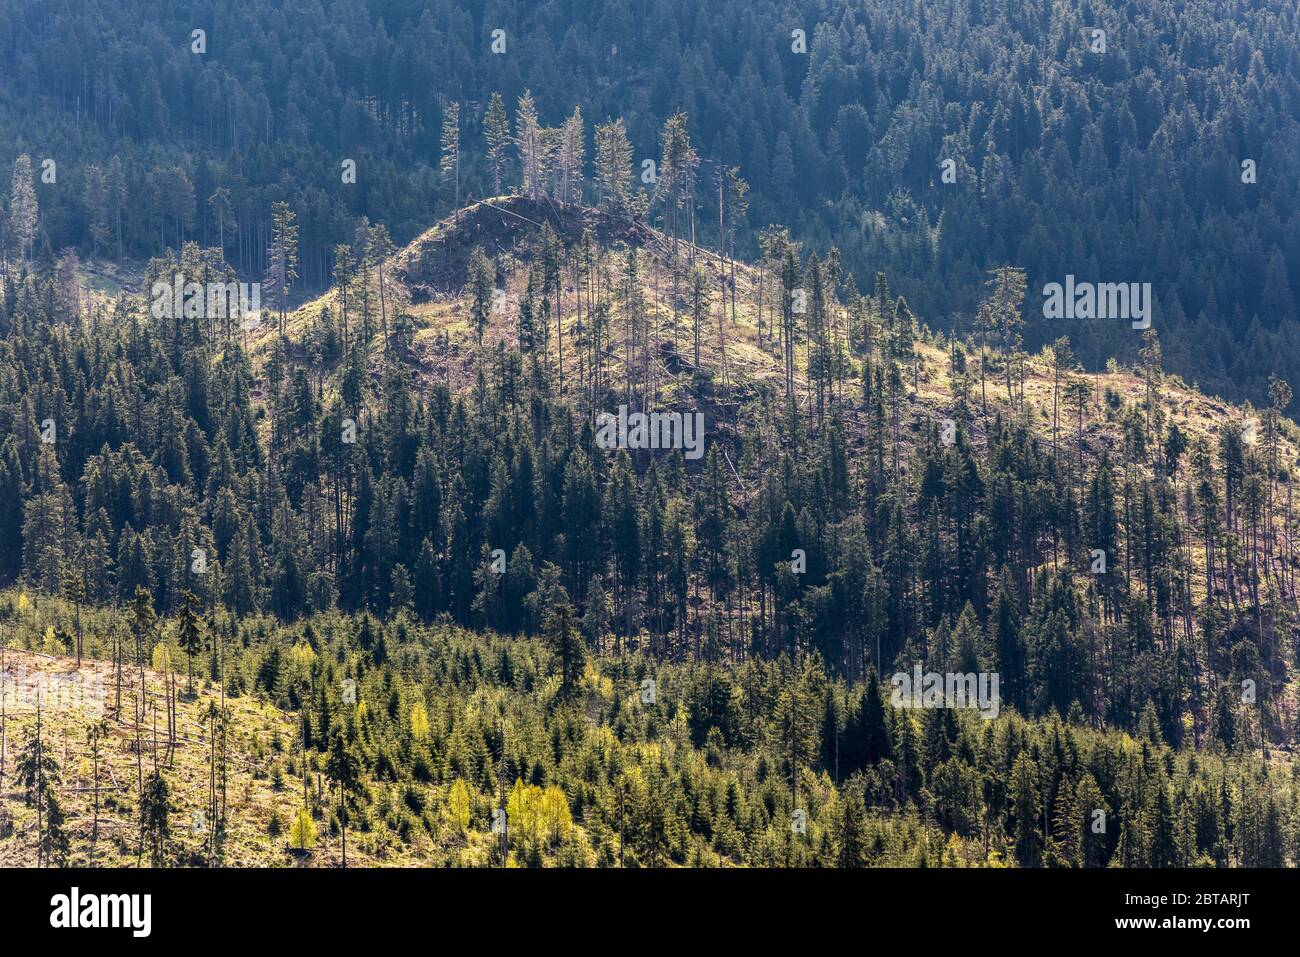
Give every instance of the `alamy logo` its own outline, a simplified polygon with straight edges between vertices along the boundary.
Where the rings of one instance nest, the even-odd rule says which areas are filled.
[[[249,331],[256,328],[260,320],[260,283],[228,282],[187,282],[182,274],[176,273],[171,284],[164,281],[155,282],[151,288],[151,315],[157,319],[191,318],[220,319],[228,318],[240,320],[242,328]]]
[[[912,674],[902,672],[894,674],[891,679],[891,702],[895,708],[976,708],[985,720],[996,718],[1000,712],[999,673],[990,673],[942,674],[934,672],[923,673],[921,663],[916,663]]]
[[[62,929],[91,928],[131,928],[135,938],[149,937],[151,930],[151,894],[89,894],[82,896],[78,887],[72,886],[70,894],[55,894],[50,901],[52,909],[50,927]]]
[[[0,700],[8,711],[35,711],[38,706],[48,711],[84,711],[94,716],[103,715],[106,699],[103,674],[89,674],[85,672],[48,672],[40,670],[28,671],[22,664],[11,670],[0,671]]]
[[[1075,276],[1067,275],[1065,284],[1049,283],[1044,286],[1043,316],[1049,319],[1120,319],[1131,320],[1133,329],[1147,329],[1151,324],[1152,293],[1150,283],[1107,283],[1075,282]]]
[[[644,413],[638,412],[628,413],[626,404],[619,405],[617,414],[602,412],[596,416],[597,433],[596,442],[601,449],[684,449],[686,459],[695,460],[702,456],[704,436],[704,413],[658,412]]]

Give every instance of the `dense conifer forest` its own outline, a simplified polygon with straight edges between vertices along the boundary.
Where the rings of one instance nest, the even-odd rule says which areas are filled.
[[[590,125],[623,118],[636,164],[661,156],[661,125],[678,111],[687,114],[702,162],[693,178],[705,210],[716,203],[718,173],[735,166],[750,186],[749,211],[726,240],[756,259],[763,227],[778,222],[821,256],[834,246],[862,288],[881,269],[934,328],[971,331],[984,270],[1010,261],[1027,270],[1032,287],[1073,275],[1116,281],[1162,278],[1156,291],[1168,367],[1218,395],[1264,404],[1269,374],[1300,382],[1300,208],[1300,71],[1295,4],[1254,0],[1075,2],[948,0],[928,4],[758,1],[739,7],[686,0],[556,2],[388,0],[171,4],[160,0],[5,0],[0,6],[0,161],[25,153],[58,162],[58,183],[36,183],[43,213],[37,244],[54,255],[69,245],[110,258],[154,256],[187,240],[222,248],[227,261],[247,275],[266,269],[274,203],[287,200],[299,215],[301,286],[318,290],[330,284],[337,244],[350,241],[362,215],[404,244],[465,199],[498,193],[490,136],[492,92],[511,104],[530,90],[543,125],[558,126],[577,106]],[[1065,330],[1090,369],[1114,355],[1136,361],[1137,345],[1076,322]],[[463,145],[455,176],[440,176],[440,153],[449,115]],[[717,217],[702,212],[694,226],[700,239],[720,246]],[[339,189],[340,163],[357,163],[355,189]],[[194,30],[204,30],[203,53],[194,53]],[[1031,331],[1034,350],[1052,340]]]
[[[1300,865],[1297,423],[1288,376],[1300,370],[1295,299],[1296,11],[1269,4],[1004,5],[722,5],[363,3],[241,6],[238,41],[225,3],[191,22],[164,4],[0,3],[0,127],[13,132],[0,305],[0,751],[0,865],[1273,867]],[[1135,315],[1048,319],[1043,298],[1067,276],[1154,288]]]

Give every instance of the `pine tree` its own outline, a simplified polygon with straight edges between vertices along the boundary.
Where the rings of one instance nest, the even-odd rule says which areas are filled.
[[[25,260],[29,257],[39,218],[39,207],[33,181],[33,170],[30,156],[24,152],[16,158],[13,165],[9,211],[9,231],[16,243],[19,256]]]
[[[1003,692],[1009,702],[1022,713],[1026,712],[1028,702],[1026,649],[1021,633],[1019,601],[1015,582],[1009,567],[1003,566],[999,579],[999,584],[991,619],[992,638],[997,658]]]
[[[595,137],[596,153],[596,166],[599,206],[614,213],[625,213],[629,208],[632,197],[632,148],[621,118],[596,127]]]
[[[859,768],[872,766],[891,757],[891,746],[885,719],[884,704],[876,671],[873,664],[868,670],[865,688],[851,727],[850,737],[854,767]]]
[[[1025,322],[1021,313],[1026,287],[1025,271],[1008,265],[989,270],[985,285],[988,291],[979,308],[977,322],[981,332],[981,348],[988,337],[992,337],[998,344],[1004,366],[1008,400],[1012,399],[1013,362],[1021,344],[1021,330]],[[982,350],[981,356],[982,370],[985,363]],[[984,374],[981,370],[981,381],[983,385]]]
[[[691,272],[691,306],[692,324],[693,356],[694,368],[699,369],[701,365],[700,346],[700,334],[705,315],[709,307],[706,279],[702,269],[697,268]]]
[[[237,220],[235,216],[230,191],[227,187],[217,187],[207,200],[208,208],[217,225],[218,233],[218,248],[224,260],[226,247],[225,233],[228,225],[233,230],[237,228]]]
[[[52,788],[45,795],[45,826],[40,838],[39,853],[47,864],[62,868],[67,865],[70,851],[70,837],[64,828],[65,816]]]
[[[1043,837],[1040,829],[1042,818],[1042,801],[1038,764],[1025,752],[1021,752],[1016,758],[1011,770],[1011,802],[1015,823],[1014,842],[1016,858],[1023,867],[1038,867],[1041,862]]]
[[[346,868],[346,833],[349,816],[350,798],[360,787],[360,766],[352,749],[344,739],[341,731],[335,731],[331,741],[326,761],[325,770],[326,777],[332,782],[338,794],[338,816],[342,837],[342,866]]]
[[[381,331],[384,341],[386,355],[390,350],[390,342],[387,323],[387,305],[385,271],[388,258],[394,253],[395,247],[386,226],[381,224],[370,228],[366,237],[365,258],[367,267],[377,269],[379,286],[381,313]]]
[[[1175,867],[1181,864],[1177,846],[1175,815],[1166,784],[1162,780],[1156,787],[1153,805],[1149,813],[1150,867]]]
[[[563,586],[556,581],[547,594],[545,616],[543,622],[543,638],[559,660],[561,681],[561,695],[571,697],[576,691],[582,672],[585,655],[580,633],[577,626],[575,611]]]
[[[1057,867],[1077,867],[1081,865],[1082,816],[1076,806],[1074,789],[1066,778],[1058,783],[1052,822],[1051,862]]]
[[[520,192],[529,199],[537,199],[544,190],[544,183],[542,131],[531,91],[526,90],[518,100],[516,112],[514,144],[518,153],[521,171]]]
[[[80,572],[74,562],[66,562],[64,568],[62,583],[63,593],[68,600],[73,603],[75,616],[76,648],[76,656],[77,668],[80,669],[83,649],[83,637],[81,613],[82,603],[86,597],[84,582]]]
[[[188,589],[181,593],[181,603],[178,616],[177,638],[180,647],[187,657],[187,674],[188,694],[193,697],[193,658],[202,652],[206,646],[206,636],[198,596]]]
[[[507,149],[511,141],[508,118],[500,93],[494,92],[491,97],[485,115],[483,125],[487,149],[487,157],[492,170],[494,192],[500,195]]]
[[[456,101],[450,101],[444,108],[441,136],[441,156],[439,168],[444,184],[451,183],[453,188],[454,207],[459,215],[460,203],[460,104]]]
[[[586,152],[584,123],[580,108],[575,106],[574,111],[563,125],[558,159],[559,181],[558,198],[563,205],[582,203],[584,171]]]
[[[298,239],[299,231],[295,214],[286,202],[279,201],[272,204],[272,238],[268,253],[268,264],[265,280],[271,292],[270,301],[279,311],[279,331],[283,334],[285,330],[285,316],[288,306],[288,290],[298,277]]]
[[[476,246],[471,254],[468,267],[471,296],[471,314],[473,319],[477,346],[481,347],[484,332],[488,324],[495,284],[495,269],[490,258],[486,256],[481,246]]]
[[[861,796],[856,789],[845,794],[842,798],[838,856],[837,865],[842,868],[860,868],[868,866],[868,854],[866,828],[866,810]]]
[[[156,768],[146,780],[140,800],[139,815],[142,841],[149,845],[151,866],[160,867],[166,864],[170,834],[169,816],[172,809],[169,788],[160,771]]]
[[[1077,365],[1068,337],[1062,336],[1051,345],[1051,363],[1053,379],[1052,408],[1052,446],[1054,453],[1057,449],[1059,426],[1059,410],[1066,387]]]
[[[690,242],[694,245],[694,197],[699,158],[691,144],[686,125],[687,120],[685,112],[679,112],[666,120],[662,132],[663,153],[655,187],[655,197],[670,208],[669,231],[675,238],[681,233],[681,223],[673,224],[685,206],[689,215]]]
[[[582,622],[582,630],[589,644],[598,652],[603,650],[606,637],[610,630],[612,619],[612,611],[608,595],[599,577],[595,577],[588,586]]]
[[[87,231],[91,239],[91,255],[98,256],[102,247],[106,245],[111,237],[109,200],[107,179],[102,168],[96,164],[92,164],[86,168],[85,201],[88,216]]]
[[[1080,866],[1091,868],[1105,866],[1108,848],[1107,837],[1110,815],[1110,810],[1092,774],[1086,771],[1081,776],[1076,786],[1075,801],[1076,813],[1081,817],[1083,826],[1079,859]]]
[[[350,244],[342,243],[334,246],[334,262],[333,279],[338,293],[342,325],[342,350],[345,356],[349,353],[349,293],[356,274],[356,265]]]
[[[46,830],[48,824],[47,811],[50,801],[54,796],[54,789],[60,779],[60,768],[58,762],[47,751],[43,735],[41,703],[38,696],[36,707],[36,726],[15,761],[15,779],[22,789],[25,803],[36,808],[37,856],[38,866],[49,861],[47,853],[53,846]]]

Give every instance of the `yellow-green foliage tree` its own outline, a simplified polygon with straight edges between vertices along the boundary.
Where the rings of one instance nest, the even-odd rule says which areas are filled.
[[[517,780],[507,803],[508,820],[512,833],[526,840],[543,841],[553,845],[569,835],[573,826],[571,811],[563,791],[554,785],[543,789]]]
[[[289,838],[290,847],[295,850],[306,851],[313,849],[316,845],[318,836],[317,827],[310,813],[306,807],[301,807],[291,827]]]
[[[423,739],[429,734],[430,726],[427,710],[423,702],[416,702],[412,708],[410,717],[411,733],[417,739]]]
[[[471,800],[468,787],[463,779],[457,778],[453,783],[449,792],[447,804],[447,815],[450,822],[458,834],[464,834],[468,828],[471,814]]]

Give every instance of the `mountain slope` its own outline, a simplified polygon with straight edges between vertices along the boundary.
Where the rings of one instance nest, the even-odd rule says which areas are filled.
[[[594,287],[613,303],[613,311],[627,310],[627,293],[619,281],[627,248],[638,252],[639,290],[652,316],[649,326],[660,357],[651,405],[691,404],[692,397],[690,272],[697,266],[704,279],[705,319],[700,345],[701,370],[736,396],[752,399],[764,388],[782,386],[782,348],[779,338],[781,277],[768,261],[761,266],[723,256],[630,219],[594,208],[567,206],[514,195],[477,202],[431,227],[386,260],[388,313],[412,317],[416,350],[409,359],[428,381],[446,381],[457,392],[470,386],[477,365],[468,261],[478,247],[496,262],[496,288],[505,293],[500,306],[491,311],[483,341],[483,363],[496,343],[517,349],[520,303],[539,250],[541,229],[548,226],[565,248],[559,299],[562,314],[556,327],[571,343],[581,319],[574,305]],[[1159,386],[1164,410],[1190,435],[1212,435],[1228,424],[1239,427],[1247,437],[1258,434],[1261,412],[1202,393],[1176,375],[1162,373]],[[913,418],[942,417],[954,400],[949,336],[931,334],[920,315],[912,344],[918,363],[910,372],[908,399]],[[1113,363],[1105,370],[1085,375],[1099,408],[1110,395],[1111,412],[1087,424],[1084,449],[1091,457],[1120,441],[1116,412],[1125,404],[1145,399],[1141,371]],[[1022,391],[1036,432],[1048,438],[1054,389],[1050,347],[1024,358]],[[304,339],[328,309],[336,326],[340,323],[341,299],[337,286],[291,314],[287,329]],[[862,334],[853,329],[856,288],[841,288],[837,330],[842,351],[860,361],[863,349],[848,341]],[[796,404],[808,408],[808,343],[801,337],[794,345]],[[576,283],[570,257],[578,254],[585,234],[591,237],[602,262]],[[1051,320],[1039,318],[1040,299],[1030,290],[1024,309],[1038,338],[1055,339]],[[1282,420],[1282,462],[1297,463],[1300,435],[1292,420]],[[607,353],[619,371],[629,342],[625,328],[613,334]],[[1012,408],[996,379],[991,370],[985,405],[994,410]],[[275,341],[274,324],[267,323],[254,338],[254,352],[265,354]],[[571,384],[579,361],[571,348],[562,365]],[[547,354],[548,368],[559,380],[559,357]],[[379,336],[378,302],[372,304],[374,335]],[[965,425],[979,432],[987,415]],[[973,353],[978,339],[962,343]],[[1056,396],[1064,420],[1065,398]]]
[[[961,342],[932,335],[883,276],[863,295],[834,268],[774,235],[767,262],[745,266],[599,212],[548,213],[517,197],[475,205],[288,317],[286,338],[268,322],[246,336],[202,315],[141,322],[147,302],[75,311],[40,277],[25,278],[0,355],[0,486],[22,507],[0,514],[0,578],[52,605],[0,613],[17,649],[58,653],[84,612],[90,659],[111,658],[112,608],[149,600],[163,619],[141,636],[146,662],[184,661],[175,643],[184,614],[222,638],[231,698],[264,698],[296,718],[242,715],[250,814],[237,859],[284,862],[287,849],[265,815],[298,807],[299,741],[317,778],[356,762],[348,845],[358,862],[499,862],[489,823],[494,807],[513,806],[510,863],[831,863],[1052,863],[1077,859],[1068,792],[1122,818],[1088,854],[1091,864],[1289,863],[1297,818],[1288,777],[1296,735],[1297,524],[1291,496],[1297,437],[1280,383],[1273,408],[1251,412],[1204,397],[1160,368],[1157,337],[1144,337],[1143,368],[1082,374],[1061,345],[1033,357],[1015,347],[1017,308]],[[705,455],[601,447],[592,426],[621,405],[704,414]],[[917,670],[1000,679],[1000,715],[990,723],[969,709],[898,706],[893,685]],[[462,271],[477,245],[494,252],[478,292],[505,292],[477,341],[474,292]],[[328,781],[306,800],[328,843],[307,861],[332,861],[338,812]],[[204,755],[192,745],[174,768],[182,809],[190,810]],[[283,751],[259,751],[252,738],[280,727]],[[808,841],[791,839],[794,811],[806,812]],[[84,792],[66,798],[85,837]],[[985,790],[980,781],[1011,781],[1017,797]]]

